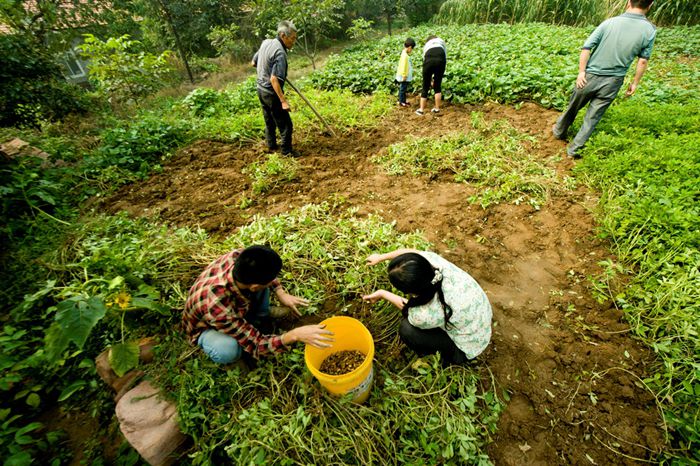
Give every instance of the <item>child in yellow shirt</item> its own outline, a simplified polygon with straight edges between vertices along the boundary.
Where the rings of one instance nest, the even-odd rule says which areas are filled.
[[[404,48],[401,55],[397,69],[396,76],[396,80],[399,84],[398,104],[403,107],[407,107],[411,105],[406,102],[406,92],[409,84],[412,80],[413,76],[413,69],[409,55],[410,55],[416,45],[415,39],[409,38],[408,37],[404,43]]]

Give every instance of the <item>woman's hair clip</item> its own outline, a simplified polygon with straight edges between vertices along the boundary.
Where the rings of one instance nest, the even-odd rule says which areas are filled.
[[[443,277],[443,276],[440,270],[439,269],[435,269],[435,274],[432,280],[431,281],[431,285],[434,285],[442,281]]]

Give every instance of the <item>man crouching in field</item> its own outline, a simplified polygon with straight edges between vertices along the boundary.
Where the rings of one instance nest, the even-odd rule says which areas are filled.
[[[651,7],[653,0],[629,0],[624,14],[607,20],[600,24],[584,43],[579,60],[579,73],[568,107],[559,118],[552,129],[554,137],[565,140],[568,128],[573,122],[579,110],[589,103],[582,126],[567,149],[567,155],[576,158],[605,112],[615,98],[624,80],[626,73],[635,57],[639,57],[634,77],[626,93],[628,97],[634,94],[639,83],[646,70],[655,38],[655,27],[647,20],[646,15]]]
[[[300,316],[296,306],[309,305],[306,300],[287,293],[276,278],[282,267],[282,260],[276,252],[266,246],[252,246],[242,250],[235,250],[218,258],[204,270],[190,290],[183,314],[183,324],[192,344],[197,344],[217,364],[227,364],[237,361],[245,351],[255,358],[284,351],[297,341],[323,348],[330,346],[332,333],[320,325],[309,325],[296,328],[280,335],[269,334],[272,328],[271,319],[284,316],[291,311]],[[270,289],[274,290],[278,300],[285,308],[270,309]]]

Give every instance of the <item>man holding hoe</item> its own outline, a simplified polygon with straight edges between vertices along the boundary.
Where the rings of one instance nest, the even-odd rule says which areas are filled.
[[[580,53],[578,77],[568,107],[556,122],[552,129],[555,138],[564,140],[568,129],[573,122],[580,109],[589,104],[582,126],[567,149],[567,156],[578,158],[580,149],[584,146],[607,109],[613,101],[623,83],[626,73],[635,57],[639,58],[637,64],[635,74],[626,92],[628,97],[634,94],[640,81],[646,70],[655,38],[655,27],[647,20],[646,15],[651,7],[653,0],[628,0],[626,12],[621,15],[607,20],[600,24],[587,39]]]
[[[273,318],[282,317],[292,312],[299,317],[297,306],[307,306],[309,301],[287,293],[276,278],[282,267],[282,260],[276,252],[265,246],[253,246],[240,250],[235,250],[218,258],[203,271],[190,290],[183,314],[183,325],[191,343],[199,346],[217,364],[229,364],[240,359],[244,351],[254,358],[285,351],[296,341],[322,348],[331,346],[333,334],[321,325],[309,325],[298,327],[280,335],[271,334]],[[270,308],[270,289],[274,292],[283,308]]]
[[[284,86],[287,76],[287,51],[293,47],[297,37],[297,30],[290,21],[283,21],[278,24],[276,39],[265,39],[253,58],[251,64],[257,68],[257,92],[262,108],[266,127],[265,136],[268,150],[273,151],[278,149],[276,134],[277,127],[280,133],[282,153],[293,157],[300,156],[298,152],[292,149],[292,140],[293,124],[289,113],[291,109],[289,104],[284,95]]]

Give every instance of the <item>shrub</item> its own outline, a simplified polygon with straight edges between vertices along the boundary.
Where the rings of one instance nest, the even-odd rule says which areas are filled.
[[[59,66],[44,47],[40,47],[32,40],[23,35],[0,34],[0,85],[0,126],[21,125],[38,126],[41,120],[61,118],[69,113],[84,110],[85,106],[81,92],[77,87],[66,82]]]
[[[184,141],[188,140],[188,127],[186,121],[175,119],[168,121],[161,115],[154,113],[143,113],[133,122],[123,122],[103,132],[100,147],[90,156],[86,157],[84,164],[84,170],[93,177],[100,177],[102,170],[112,166],[134,173],[139,176],[144,176],[151,170],[159,167],[160,163],[170,150],[181,145]],[[119,184],[119,180],[110,180]]]
[[[130,40],[128,35],[108,39],[104,42],[90,34],[86,34],[84,43],[81,47],[83,55],[90,61],[88,69],[90,79],[101,92],[109,98],[112,103],[134,99],[151,93],[163,85],[165,76],[172,71],[167,60],[171,52],[166,51],[158,56],[144,52],[139,41]]]

